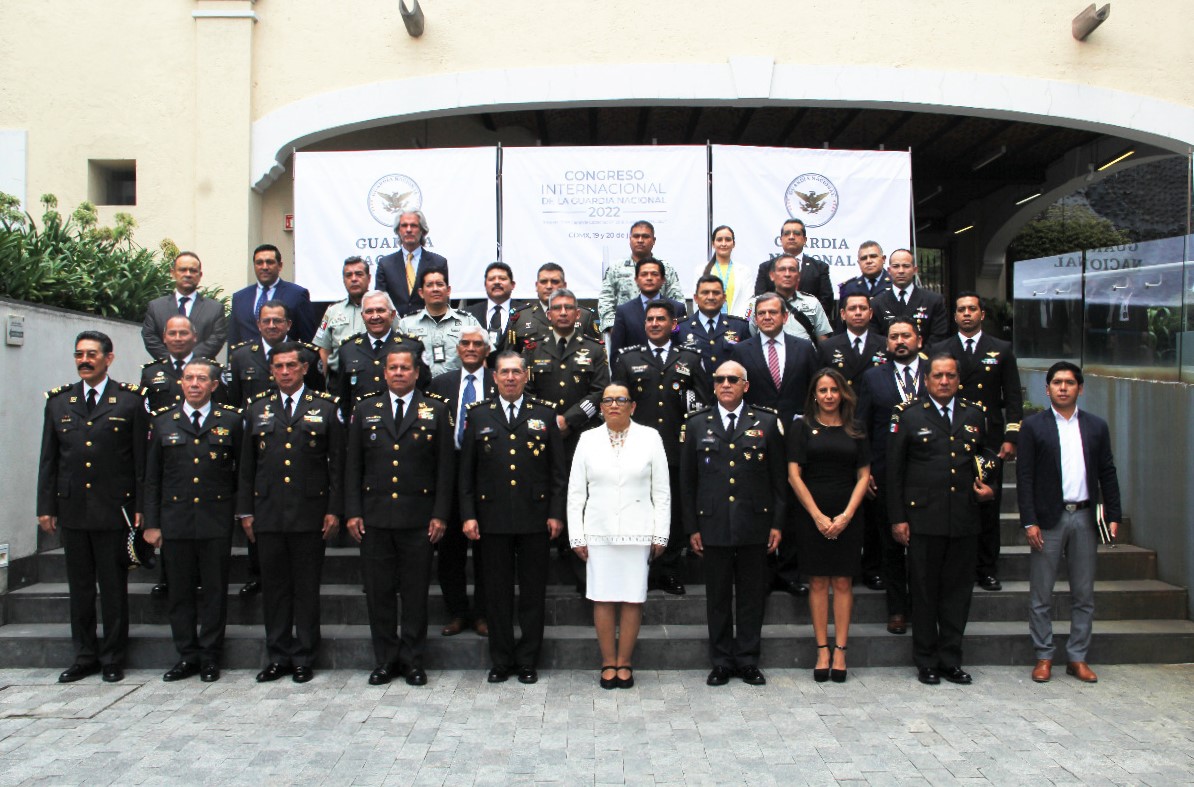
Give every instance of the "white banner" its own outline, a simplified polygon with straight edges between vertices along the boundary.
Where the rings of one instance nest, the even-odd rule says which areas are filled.
[[[536,271],[543,262],[554,261],[565,269],[568,286],[581,297],[597,297],[605,267],[629,257],[629,228],[638,219],[653,223],[657,240],[653,253],[675,268],[686,296],[692,292],[698,273],[707,260],[707,164],[705,147],[625,146],[613,147],[503,148],[503,260],[512,266],[518,285],[515,296],[533,298]]]
[[[479,148],[310,153],[295,154],[295,281],[309,289],[313,301],[334,301],[346,297],[341,276],[343,259],[356,254],[371,262],[396,250],[400,245],[392,227],[401,210],[423,210],[430,227],[429,248],[448,259],[453,298],[484,296],[483,271],[496,257],[496,148]]]
[[[857,246],[867,240],[877,241],[886,253],[910,246],[911,160],[908,152],[745,147],[714,145],[712,149],[712,225],[728,225],[736,232],[735,263],[758,264],[781,252],[779,237],[782,222],[793,217],[806,222],[806,253],[828,262],[835,286],[860,274],[856,262]]]

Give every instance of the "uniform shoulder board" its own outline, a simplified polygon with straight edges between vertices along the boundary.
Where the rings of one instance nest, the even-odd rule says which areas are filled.
[[[153,411],[151,411],[150,416],[152,417],[156,417],[167,413],[174,409],[177,405],[175,404],[165,406]]]
[[[432,392],[428,392],[424,393],[425,398],[430,398],[444,403],[448,403],[448,399],[442,395]]]
[[[693,410],[686,414],[685,418],[686,420],[698,415],[700,415],[708,412],[713,408],[707,405],[703,405]]]
[[[618,355],[620,357],[625,354],[632,351],[646,351],[646,347],[642,345],[630,345],[632,346],[627,346],[620,349]]]
[[[158,359],[152,360],[142,365],[141,369],[146,369],[159,364],[164,363],[166,359]]]
[[[492,403],[492,400],[488,399],[482,399],[470,403],[466,406],[466,410],[470,410],[478,406]]]
[[[142,397],[148,395],[148,389],[137,384],[121,382],[118,387]]]
[[[250,401],[257,401],[261,399],[266,398],[273,394],[275,390],[268,389],[258,393],[251,397]]]
[[[384,391],[375,391],[363,395],[358,398],[358,403],[374,398],[379,397],[383,392]],[[388,389],[384,392],[388,393]]]
[[[535,397],[527,396],[526,399],[531,402],[554,410],[555,406],[551,402]]]
[[[304,348],[318,354],[319,350],[316,346],[310,343],[303,341],[296,341],[295,343]]]
[[[209,357],[196,356],[192,358],[192,362],[197,361],[205,362],[213,365],[217,367],[222,369],[224,365],[219,362],[219,361]]]
[[[45,393],[46,399],[56,396],[69,389],[74,383],[68,383],[49,390]]]
[[[224,404],[219,405],[220,410],[227,412],[234,413],[240,413],[241,409],[236,407],[232,405]]]
[[[928,355],[923,352],[919,352],[918,357],[922,360],[928,361],[929,360]]]
[[[310,391],[313,395],[319,398],[330,401],[339,404],[339,397],[325,391]]]
[[[246,341],[239,342],[229,347],[229,352],[234,351],[246,345],[250,344],[251,340],[244,340]]]
[[[361,344],[363,343],[365,332],[354,334],[344,339],[341,343],[342,347],[350,343]]]
[[[765,412],[775,416],[779,416],[779,411],[772,407],[753,404],[748,406],[754,410]]]
[[[918,400],[913,399],[906,402],[902,402],[896,405],[893,409],[894,412],[903,412],[909,405]]]

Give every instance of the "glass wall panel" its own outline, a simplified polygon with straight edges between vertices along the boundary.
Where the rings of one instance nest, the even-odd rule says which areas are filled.
[[[1021,365],[1031,368],[1045,368],[1057,360],[1081,362],[1083,333],[1082,270],[1083,258],[1081,250],[1067,254],[1015,262],[1013,270],[1013,333],[1014,351]]]

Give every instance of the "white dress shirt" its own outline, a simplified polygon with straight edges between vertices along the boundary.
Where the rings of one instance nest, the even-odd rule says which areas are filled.
[[[398,401],[401,400],[403,404],[403,419],[409,411],[414,390],[413,389],[405,395],[400,397],[395,394],[391,391],[389,392],[390,402],[390,408],[391,414],[394,414],[396,406]]]
[[[721,418],[721,422],[727,433],[730,432],[728,417],[731,413],[735,416],[735,426],[741,423],[741,416],[744,406],[744,402],[740,402],[737,408],[732,411],[727,410],[719,402],[718,407],[719,417]]]
[[[211,400],[210,400],[197,410],[200,414],[200,424],[205,423],[212,408]],[[183,413],[188,422],[193,422],[193,414],[197,409],[193,407],[188,403],[184,401],[183,408]]]
[[[1052,407],[1058,430],[1061,460],[1062,497],[1064,502],[1078,503],[1089,500],[1082,439],[1079,424],[1078,410],[1076,406],[1071,418],[1066,419]]]
[[[785,373],[786,350],[784,338],[785,333],[781,332],[774,339],[764,334],[760,334],[764,363],[769,366],[770,353],[769,348],[770,343],[774,342],[778,361],[781,381],[785,378]]]

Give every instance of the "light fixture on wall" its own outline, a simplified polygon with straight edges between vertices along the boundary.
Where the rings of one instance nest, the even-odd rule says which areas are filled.
[[[1007,146],[1003,145],[972,165],[972,171],[977,171],[987,166],[1002,157],[1007,153]]]
[[[1096,171],[1101,172],[1126,159],[1135,153],[1135,149],[1130,149],[1097,167]]]
[[[1035,192],[1037,193],[1030,194],[1015,202],[1014,205],[1017,206],[1023,205],[1038,198],[1042,196],[1042,192]]]
[[[1072,36],[1079,41],[1083,41],[1110,16],[1110,3],[1105,4],[1101,9],[1096,10],[1096,6],[1093,2],[1073,19],[1072,26]]]
[[[412,37],[418,37],[423,34],[425,26],[425,18],[418,0],[413,0],[412,8],[408,9],[404,0],[399,0],[399,9],[401,17],[408,33]]]
[[[971,224],[954,231],[953,233],[956,237],[956,235],[960,235],[970,230],[974,229],[975,225]]]

